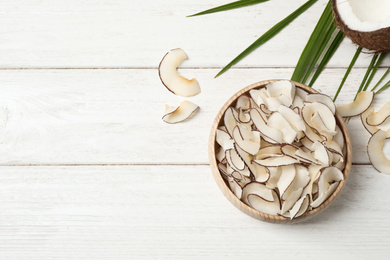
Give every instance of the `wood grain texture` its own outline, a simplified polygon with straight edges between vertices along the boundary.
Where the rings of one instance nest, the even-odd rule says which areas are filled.
[[[2,25],[0,29],[0,68],[85,68],[156,67],[161,58],[168,50],[179,47],[187,51],[190,58],[183,66],[190,67],[220,67],[225,65],[270,28],[304,3],[306,0],[289,1],[287,6],[285,0],[275,0],[238,10],[197,17],[187,18],[185,16],[228,2],[224,0],[211,1],[207,0],[168,0],[164,1],[146,0],[117,1],[91,0],[60,0],[54,1],[34,0],[3,0],[0,5],[0,20]],[[291,67],[295,65],[327,1],[320,0],[279,35],[263,46],[237,65],[241,67]],[[347,39],[330,63],[330,66],[348,66],[356,47]],[[362,58],[357,61],[357,66],[368,66],[369,60]]]
[[[388,217],[390,206],[384,192],[390,184],[389,176],[373,172],[370,166],[353,166],[349,180],[344,190],[333,204],[321,214],[306,222],[294,225],[278,225],[266,223],[250,218],[231,205],[219,191],[208,166],[179,166],[51,167],[4,167],[0,168],[1,197],[0,226],[0,259],[138,259],[229,258],[258,259],[259,255],[267,259],[303,258],[314,257],[319,259],[340,258],[369,258],[385,259],[390,252],[388,245],[390,237]]]
[[[164,123],[161,119],[165,104],[178,105],[182,99],[175,96],[165,89],[157,75],[157,69],[138,69],[136,70],[6,70],[0,71],[1,100],[0,105],[0,142],[0,164],[133,164],[144,163],[207,164],[207,142],[212,123],[221,107],[234,93],[248,85],[261,80],[290,77],[293,69],[263,69],[233,70],[225,76],[217,79],[212,78],[217,70],[209,69],[191,69],[181,70],[182,74],[188,77],[196,77],[200,83],[203,92],[189,100],[200,106],[200,111],[189,120],[181,124],[171,125]],[[365,146],[369,136],[357,117],[348,123],[351,135],[354,163],[368,163]],[[345,70],[331,69],[324,72],[314,88],[333,97]],[[351,75],[336,104],[344,104],[350,102],[364,73],[364,69],[355,69]],[[385,91],[374,101],[377,107],[384,103],[388,95]]]

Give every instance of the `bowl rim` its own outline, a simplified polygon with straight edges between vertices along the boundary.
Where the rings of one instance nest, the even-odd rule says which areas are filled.
[[[246,204],[235,196],[224,180],[217,166],[216,154],[216,148],[217,144],[215,140],[216,136],[216,131],[218,127],[223,121],[223,116],[227,108],[228,108],[236,101],[238,97],[256,88],[263,88],[269,83],[282,80],[283,79],[273,79],[271,80],[266,80],[254,83],[238,91],[225,103],[219,111],[214,121],[210,132],[208,149],[209,153],[209,161],[211,170],[215,181],[226,198],[237,208],[248,215],[259,220],[274,223],[296,223],[310,218],[318,214],[324,210],[333,202],[343,189],[348,179],[352,161],[352,149],[349,132],[342,118],[336,110],[335,114],[336,122],[344,136],[346,151],[345,155],[346,159],[345,167],[343,171],[344,177],[330,197],[326,200],[318,207],[310,211],[308,211],[298,218],[291,219],[281,216],[267,214],[254,209]],[[291,82],[297,87],[302,89],[310,93],[321,93],[316,90],[301,83],[289,80]]]

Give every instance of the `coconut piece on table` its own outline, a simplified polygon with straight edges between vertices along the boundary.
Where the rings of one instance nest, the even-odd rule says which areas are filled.
[[[367,124],[373,126],[378,126],[382,124],[388,119],[390,118],[390,102],[388,102],[380,108],[377,112],[370,113],[367,117]]]
[[[181,48],[171,50],[164,56],[159,65],[159,76],[163,84],[168,90],[177,95],[185,97],[188,97],[196,95],[201,91],[198,83],[196,79],[190,79],[185,78],[178,74],[177,68],[183,61],[188,59],[187,55]]]
[[[374,126],[370,125],[367,123],[367,119],[370,115],[374,113],[374,111],[372,107],[370,106],[367,110],[363,112],[360,116],[361,121],[366,130],[372,135],[379,130],[378,126]]]
[[[366,111],[371,105],[374,99],[374,92],[368,91],[361,91],[363,92],[359,92],[356,98],[353,102],[350,103],[345,105],[337,106],[337,110],[339,114],[343,117],[350,117],[359,115]]]
[[[374,168],[381,173],[390,174],[390,162],[389,158],[387,158],[383,152],[383,148],[385,140],[390,138],[390,129],[386,131],[380,130],[379,130],[373,134],[369,140],[367,148],[369,158]]]
[[[199,110],[199,106],[189,101],[182,101],[178,107],[174,107],[166,105],[164,114],[162,118],[164,122],[172,124],[182,122],[188,119]]]

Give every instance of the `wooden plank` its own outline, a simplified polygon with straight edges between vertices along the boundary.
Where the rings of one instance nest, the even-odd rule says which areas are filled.
[[[290,1],[287,6],[285,0],[275,0],[254,6],[228,12],[199,17],[186,18],[187,15],[229,2],[225,0],[211,1],[207,0],[189,1],[175,0],[157,1],[153,0],[107,1],[76,0],[56,1],[5,0],[1,2],[0,55],[0,68],[59,68],[156,67],[164,54],[170,49],[180,47],[188,53],[190,60],[183,65],[190,67],[220,67],[225,65],[266,31],[305,2],[306,0]],[[237,65],[243,67],[255,67],[295,66],[301,52],[327,1],[321,0],[295,21],[284,31]],[[347,39],[331,61],[330,66],[348,66],[356,47]],[[369,58],[362,58],[357,61],[357,66],[368,66]]]
[[[89,163],[105,164],[162,163],[207,164],[207,146],[209,133],[213,120],[224,103],[238,90],[252,83],[262,80],[276,78],[290,78],[292,69],[263,69],[233,70],[221,78],[212,79],[217,70],[181,70],[182,74],[188,77],[195,76],[199,81],[203,92],[189,99],[200,106],[200,111],[192,119],[180,124],[172,125],[164,123],[161,119],[165,104],[178,105],[183,98],[177,97],[164,88],[157,75],[157,71],[152,69],[135,70],[6,70],[0,71],[1,94],[0,99],[0,140],[1,164],[56,164]],[[358,120],[351,120],[349,124],[354,149],[354,163],[368,163],[365,148],[369,136],[363,128]],[[316,89],[333,96],[345,70],[327,70],[319,80]],[[337,103],[342,104],[351,101],[363,74],[363,70],[359,69],[353,72]],[[383,104],[389,97],[388,93],[378,94],[377,105]]]
[[[123,259],[156,258],[161,259],[214,258],[223,256],[230,259],[241,257],[256,259],[260,256],[266,259],[279,259],[289,257],[293,259],[313,257],[317,259],[326,259],[330,257],[357,258],[373,257],[383,259],[390,253],[388,242],[390,238],[389,221],[390,206],[386,195],[390,182],[389,177],[376,172],[369,166],[354,166],[345,190],[335,202],[319,216],[305,223],[289,226],[264,223],[246,216],[230,204],[219,191],[207,166],[177,166],[55,167],[15,167],[0,167],[0,200],[1,204],[0,219],[0,250],[2,259]]]

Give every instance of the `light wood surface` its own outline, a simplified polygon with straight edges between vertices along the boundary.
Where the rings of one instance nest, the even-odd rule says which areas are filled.
[[[388,198],[390,176],[379,173],[369,164],[366,148],[369,135],[356,117],[347,124],[351,136],[353,163],[347,185],[335,202],[326,211],[302,224],[277,226],[252,219],[235,208],[222,194],[213,179],[208,162],[207,143],[213,120],[224,103],[241,88],[262,80],[291,77],[296,62],[327,0],[321,0],[270,41],[219,78],[213,78],[221,68],[269,28],[307,0],[274,0],[251,7],[201,17],[185,18],[190,14],[228,2],[224,0],[169,0],[163,1],[141,0],[86,0],[50,1],[5,0],[0,3],[0,199],[0,260],[29,259],[213,259],[226,258],[305,259],[313,256],[317,259],[386,259],[390,252],[390,204]],[[184,48],[190,58],[180,66],[179,72],[186,77],[196,77],[202,89],[201,94],[187,99],[200,106],[200,110],[193,118],[181,124],[167,125],[161,119],[165,103],[177,105],[182,99],[165,90],[158,77],[157,67],[165,52],[176,47]],[[345,40],[314,88],[333,97],[356,48],[349,40]],[[360,56],[336,104],[351,102],[373,54],[365,54]],[[378,108],[390,99],[388,90],[378,95],[374,105]],[[386,68],[382,65],[373,81],[377,81]],[[390,56],[382,64],[390,66]],[[388,142],[384,151],[390,155]]]

